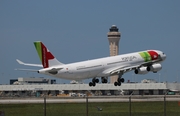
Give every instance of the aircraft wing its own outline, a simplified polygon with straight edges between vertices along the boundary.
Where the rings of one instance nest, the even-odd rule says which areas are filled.
[[[17,59],[16,60],[17,62],[22,65],[32,66],[39,67],[43,67],[42,64],[33,64],[25,63]]]
[[[104,73],[106,74],[113,75],[122,73],[123,74],[130,71],[137,69],[141,67],[144,67],[152,65],[152,64],[160,62],[162,60],[154,60],[156,61],[145,62],[141,64],[135,65],[128,66],[130,65],[128,65],[116,67],[109,70]]]
[[[139,67],[139,65],[135,65],[133,66],[123,66],[117,67],[108,71],[107,73],[106,71],[106,74],[113,75],[117,74],[122,73],[122,74],[130,71],[135,69]]]

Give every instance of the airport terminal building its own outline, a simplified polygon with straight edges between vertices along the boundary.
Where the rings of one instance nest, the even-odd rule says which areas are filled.
[[[180,87],[180,83],[159,83],[153,82],[151,79],[150,81],[146,80],[142,81],[142,83],[124,83],[120,86],[114,86],[114,84],[98,84],[94,87],[89,87],[89,84],[56,84],[56,80],[47,79],[40,77],[42,78],[19,78],[15,80],[10,80],[11,85],[0,85],[0,96],[7,96],[11,97],[15,96],[22,97],[20,96],[39,97],[44,95],[57,96],[61,96],[66,97],[74,95],[81,96],[87,94],[93,96],[114,95],[160,95],[171,94],[173,95],[178,94],[179,96]]]

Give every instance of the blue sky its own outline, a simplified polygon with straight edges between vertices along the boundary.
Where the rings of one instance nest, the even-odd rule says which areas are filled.
[[[139,0],[134,1],[126,0],[115,0],[111,1],[105,0],[93,0],[89,1],[79,0],[50,0],[13,0],[0,0],[0,52],[1,56],[0,65],[0,84],[9,84],[9,79],[21,77],[32,77],[30,76],[41,77],[43,76],[47,78],[57,79],[39,74],[29,72],[17,71],[13,70],[16,68],[20,68],[37,69],[37,68],[19,65],[15,60],[17,58],[25,62],[32,63],[40,63],[40,61],[34,47],[33,42],[38,40],[43,42],[56,57],[59,60],[64,63],[68,63],[85,60],[109,56],[109,48],[107,34],[111,25],[117,25],[121,34],[120,46],[119,50],[120,50],[119,54],[133,52],[150,49],[156,49],[164,51],[168,57],[163,64],[163,69],[155,75],[151,73],[144,75],[135,75],[131,72],[122,76],[127,80],[136,81],[141,82],[139,81],[145,78],[154,79],[158,81],[166,81],[171,82],[176,81],[180,81],[180,59],[179,61],[180,55],[179,51],[180,49],[180,40],[179,36],[180,26],[180,0],[175,0],[171,1],[167,0],[153,0],[149,1]],[[68,83],[69,81],[58,79],[56,80],[60,83]],[[88,82],[90,80],[85,80],[84,82]]]

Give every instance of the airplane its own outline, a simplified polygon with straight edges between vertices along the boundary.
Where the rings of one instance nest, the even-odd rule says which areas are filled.
[[[150,72],[156,73],[163,68],[162,67],[161,63],[166,59],[166,54],[161,51],[157,50],[148,50],[142,51],[126,54],[108,57],[101,58],[90,60],[72,63],[66,64],[59,62],[56,58],[41,41],[35,41],[34,44],[39,57],[42,64],[35,64],[25,63],[17,59],[16,59],[18,63],[23,65],[40,67],[43,68],[39,70],[25,69],[19,69],[17,70],[31,71],[35,71],[41,74],[43,74],[59,78],[63,78],[64,79],[80,81],[80,80],[92,78],[92,82],[89,82],[89,86],[96,86],[96,83],[99,83],[99,79],[96,77],[101,77],[101,82],[103,83],[107,83],[108,81],[108,77],[114,75],[118,75],[118,78],[116,82],[114,82],[115,87],[116,86],[121,86],[121,83],[124,83],[124,78],[122,78],[122,75],[127,72],[134,70],[135,75],[136,74],[146,74]]]

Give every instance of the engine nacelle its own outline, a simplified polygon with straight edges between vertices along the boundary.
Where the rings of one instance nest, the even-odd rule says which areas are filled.
[[[147,71],[151,71],[156,73],[157,72],[162,69],[162,68],[161,64],[154,64],[152,65],[147,67]]]
[[[137,74],[144,74],[148,73],[147,68],[148,67],[142,67],[140,68],[139,68],[134,71],[136,75]]]

